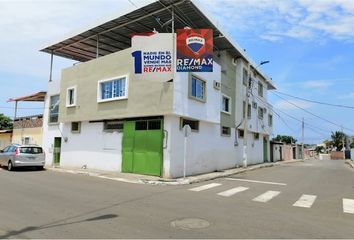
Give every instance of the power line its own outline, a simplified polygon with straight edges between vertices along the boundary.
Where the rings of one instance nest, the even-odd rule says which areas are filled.
[[[273,94],[289,103],[290,104],[304,111],[309,114],[318,118],[331,124],[341,128],[343,126],[341,125],[340,125],[329,120],[324,118],[309,111],[293,103],[273,92]],[[354,130],[346,127],[343,127],[343,129],[346,129],[350,131],[354,132]]]
[[[260,100],[262,102],[271,107],[273,112],[280,118],[283,122],[291,131],[295,132],[286,122],[274,109],[274,108],[270,103],[266,102],[261,98],[256,95],[251,95],[253,96]],[[323,134],[325,133],[321,133],[314,129],[316,128],[328,134],[328,130],[326,130],[319,128],[318,127],[305,122],[304,124],[308,127],[307,128],[316,133],[322,136],[323,137],[327,137],[327,136]],[[291,118],[301,123],[302,123],[302,120],[299,119],[278,109],[278,111]]]
[[[313,103],[325,105],[329,106],[345,108],[354,109],[354,106],[343,105],[339,104],[335,104],[323,102],[307,99],[295,96],[285,93],[277,91],[273,91],[276,92],[279,94],[283,95],[297,99],[304,101],[310,102]]]

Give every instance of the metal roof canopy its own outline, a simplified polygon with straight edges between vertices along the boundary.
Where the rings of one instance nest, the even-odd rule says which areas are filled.
[[[226,50],[235,58],[241,58],[255,66],[256,66],[240,46],[229,38],[225,34],[209,16],[206,16],[206,11],[203,7],[202,3],[197,0],[159,0],[128,13],[97,24],[96,26],[87,28],[80,33],[53,44],[45,47],[41,51],[58,56],[82,62],[87,61],[131,47],[131,35],[136,33],[149,32],[155,30],[161,33],[166,33],[171,32],[171,27],[167,24],[171,19],[173,9],[174,17],[174,23],[175,29],[182,29],[187,26],[195,29],[202,28],[206,28],[213,29],[214,37],[214,47],[216,51],[221,51]],[[267,81],[270,89],[275,89],[274,85],[270,79],[258,69],[257,70]]]
[[[42,91],[27,96],[16,98],[11,98],[7,101],[10,102],[17,102],[21,101],[26,102],[44,102],[46,94],[46,92]]]

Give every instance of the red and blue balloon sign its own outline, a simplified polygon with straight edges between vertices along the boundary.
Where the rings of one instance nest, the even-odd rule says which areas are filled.
[[[176,64],[177,72],[213,72],[213,33],[212,29],[177,29],[177,60]]]

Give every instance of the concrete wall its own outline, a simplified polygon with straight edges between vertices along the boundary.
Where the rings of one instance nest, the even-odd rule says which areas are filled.
[[[236,167],[242,166],[243,138],[237,140],[237,146],[235,146],[235,129],[231,128],[231,136],[221,136],[220,131],[220,124],[202,121],[200,121],[199,132],[192,132],[188,138],[186,174],[193,175],[221,170]],[[179,129],[179,116],[166,116],[164,121],[165,123],[165,130],[168,131],[167,147],[164,151],[164,176],[174,178],[183,176],[184,142],[184,136],[182,130]],[[248,134],[248,165],[251,165],[263,162],[263,135],[257,140],[254,139],[253,134]]]
[[[42,146],[42,141],[43,135],[42,127],[39,127],[35,128],[29,128],[15,129],[13,130],[13,134],[12,143],[20,144],[24,144],[22,140],[27,137],[30,139],[30,144],[35,144],[41,146]]]
[[[218,64],[214,64],[214,71],[211,73],[207,73],[203,72],[199,73],[193,73],[193,75],[202,79],[206,82],[206,101],[204,102],[189,98],[188,90],[189,78],[191,73],[184,72],[176,73],[174,83],[174,94],[173,109],[173,113],[177,115],[198,120],[216,123],[220,123],[221,96],[220,90],[215,89],[213,86],[213,81],[220,81],[220,73],[221,69]]]
[[[290,145],[283,145],[283,160],[285,161],[289,160],[293,160],[293,149],[292,151],[293,147]]]
[[[344,154],[344,152],[342,151],[332,151],[330,154],[331,161],[332,160],[336,160],[345,159]]]
[[[67,167],[81,168],[85,164],[87,168],[111,171],[121,171],[122,147],[122,139],[123,133],[113,132],[103,132],[103,123],[101,122],[96,123],[82,122],[81,125],[81,129],[80,133],[71,133],[71,123],[65,123],[63,127],[63,135],[68,139],[67,142],[63,141],[62,146],[61,160],[60,165]]]
[[[271,145],[272,147],[271,151],[273,151],[273,162],[281,161],[283,156],[283,145],[279,144],[273,144]]]
[[[4,149],[7,146],[11,144],[11,133],[0,133],[0,150]]]
[[[173,82],[166,82],[172,78],[172,74],[163,81],[152,76],[143,80],[135,79],[135,74],[133,74],[133,59],[131,55],[132,48],[124,50],[68,68],[63,70],[62,74],[61,87],[60,118],[60,122],[85,121],[122,118],[163,115],[172,113],[173,101]],[[128,76],[127,84],[128,98],[119,100],[98,103],[97,99],[98,91],[98,81],[124,75]],[[77,97],[77,103],[75,107],[66,107],[66,99],[67,89],[76,85]]]
[[[53,163],[54,139],[56,137],[62,137],[61,133],[62,129],[62,124],[60,123],[52,124],[48,123],[49,113],[50,101],[50,97],[54,95],[60,94],[60,82],[59,80],[55,80],[53,81],[48,83],[48,87],[47,94],[45,98],[45,107],[43,117],[43,141],[42,146],[46,154],[46,165],[50,167]]]

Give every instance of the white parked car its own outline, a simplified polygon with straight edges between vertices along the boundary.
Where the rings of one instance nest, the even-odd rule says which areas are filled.
[[[39,169],[43,169],[45,164],[45,154],[43,150],[40,146],[34,145],[23,145],[13,144],[8,146],[2,150],[0,150],[0,166],[7,166],[8,170],[11,171],[15,168],[20,167],[24,167],[33,166]]]

